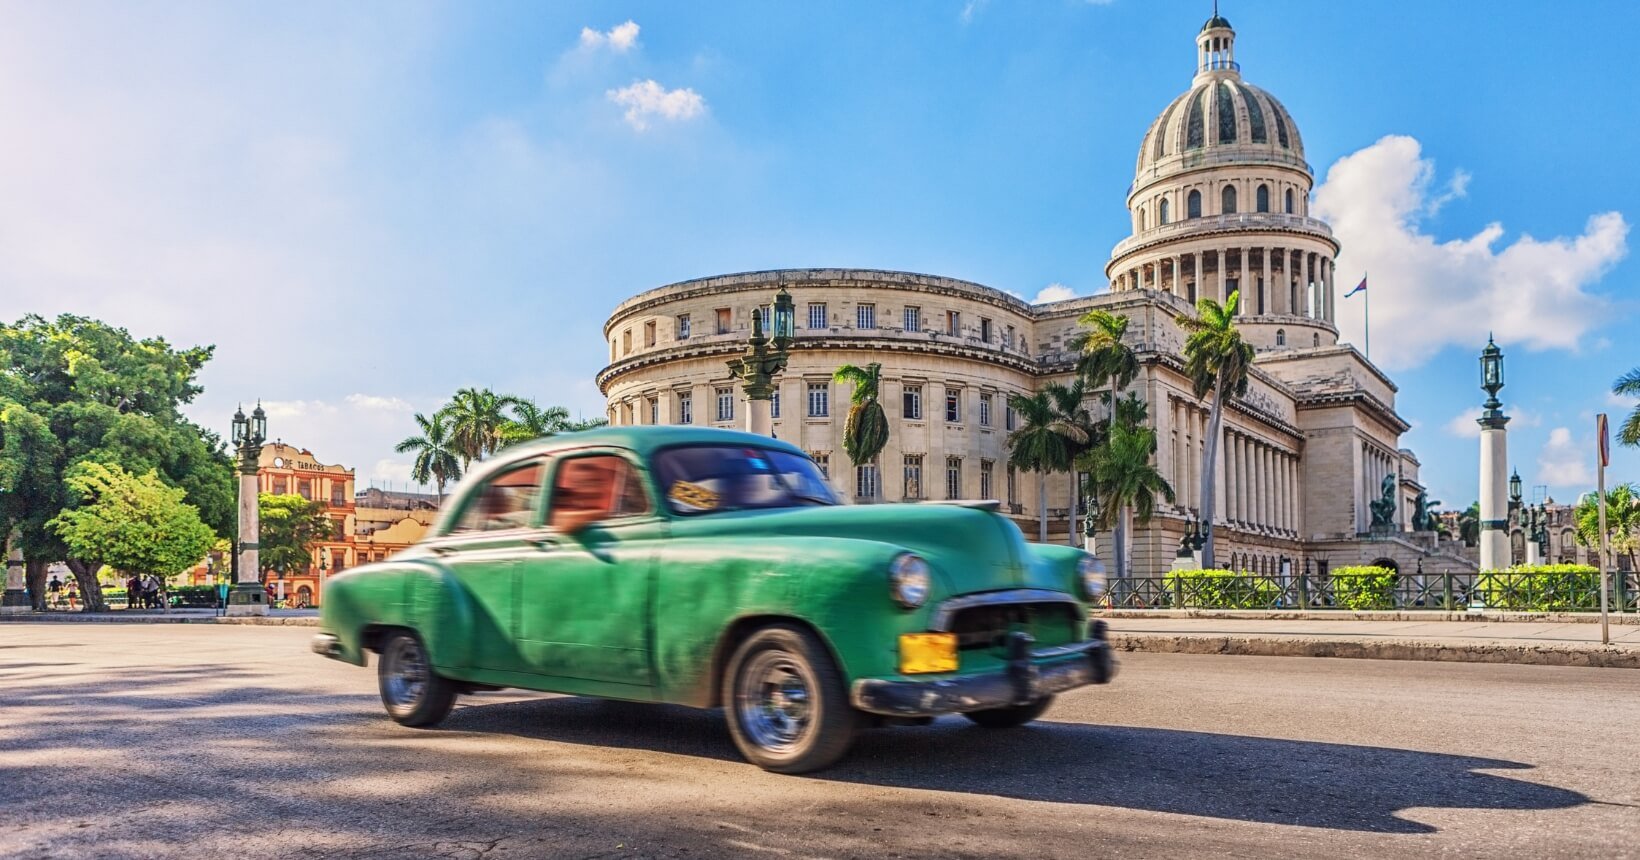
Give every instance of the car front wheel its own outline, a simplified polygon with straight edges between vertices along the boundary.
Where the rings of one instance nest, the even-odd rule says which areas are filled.
[[[769,771],[790,774],[809,772],[829,767],[847,752],[859,727],[860,715],[848,702],[846,683],[826,648],[811,632],[793,626],[779,625],[758,630],[736,649],[724,674],[722,696],[732,737],[745,759]]]
[[[444,719],[452,709],[456,693],[452,683],[434,672],[423,643],[412,633],[400,631],[389,635],[381,648],[378,672],[380,694],[387,713],[400,724],[412,727],[426,727],[436,725]]]
[[[969,712],[962,714],[969,720],[980,726],[988,728],[1010,728],[1020,726],[1039,718],[1052,704],[1054,697],[1049,695],[1024,705],[1013,706]]]

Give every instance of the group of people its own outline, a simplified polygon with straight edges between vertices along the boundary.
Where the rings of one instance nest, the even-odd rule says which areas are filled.
[[[167,608],[163,593],[163,582],[154,574],[140,575],[134,574],[126,581],[128,608]]]

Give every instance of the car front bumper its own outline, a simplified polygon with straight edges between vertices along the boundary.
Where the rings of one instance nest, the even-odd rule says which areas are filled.
[[[328,633],[319,633],[314,636],[311,643],[311,649],[318,654],[335,659],[344,659],[342,646],[339,637]]]
[[[985,710],[1027,704],[1042,697],[1086,685],[1108,683],[1116,672],[1104,621],[1094,621],[1089,640],[1077,644],[1032,650],[1032,640],[1026,633],[1012,633],[1007,643],[1009,660],[1004,671],[925,681],[860,679],[854,683],[850,697],[854,708],[884,716],[917,717]]]

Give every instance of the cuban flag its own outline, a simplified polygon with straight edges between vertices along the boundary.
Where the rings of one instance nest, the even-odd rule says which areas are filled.
[[[1345,294],[1346,299],[1347,298],[1357,293],[1367,291],[1367,279],[1365,275],[1361,282],[1355,287]]]

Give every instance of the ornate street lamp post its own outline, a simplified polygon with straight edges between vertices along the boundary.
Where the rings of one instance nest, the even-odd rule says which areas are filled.
[[[773,377],[785,369],[794,328],[794,304],[783,283],[768,309],[773,337],[766,336],[763,330],[763,314],[754,314],[752,332],[745,352],[741,357],[728,361],[732,377],[741,380],[747,399],[747,430],[753,434],[773,436],[772,399],[774,395]]]
[[[232,439],[238,451],[239,487],[237,564],[237,581],[228,596],[227,614],[231,616],[266,615],[268,611],[265,591],[260,582],[259,551],[259,498],[258,473],[260,453],[267,436],[266,415],[259,402],[248,420],[241,409],[236,411],[232,426]]]
[[[1505,496],[1507,460],[1506,425],[1510,419],[1502,413],[1497,394],[1504,385],[1502,353],[1491,337],[1480,355],[1482,387],[1488,394],[1483,413],[1477,422],[1481,425],[1480,490],[1480,571],[1485,572],[1507,567],[1511,552],[1508,530],[1508,503]]]

